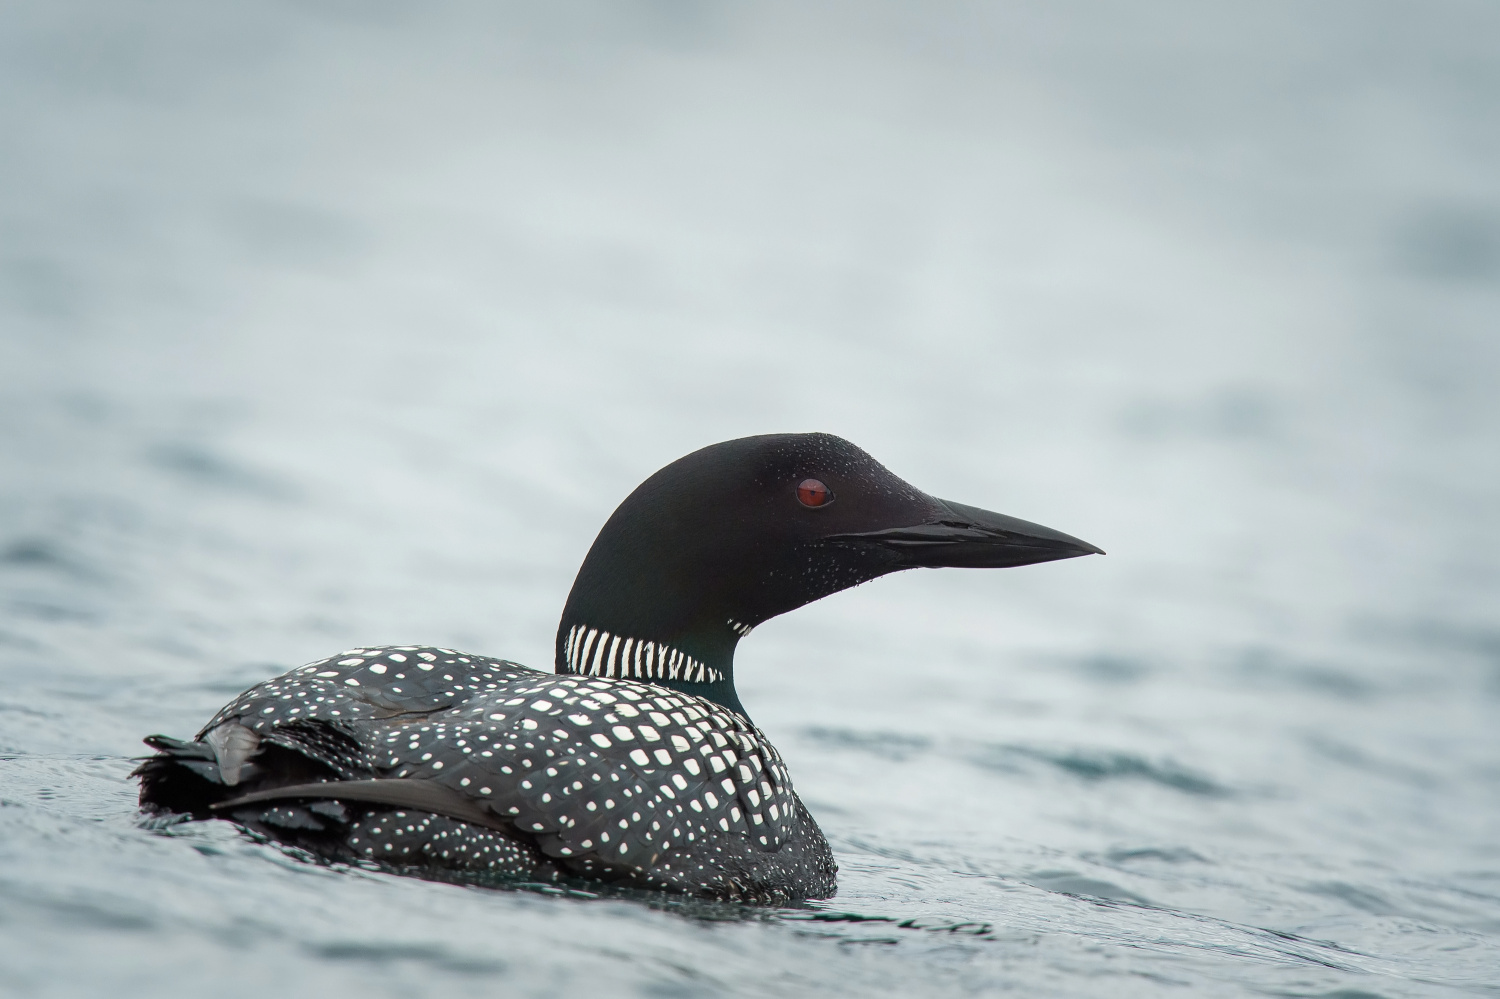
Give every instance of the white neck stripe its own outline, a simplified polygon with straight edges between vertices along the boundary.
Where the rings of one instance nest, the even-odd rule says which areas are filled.
[[[720,682],[722,672],[709,667],[678,649],[651,641],[617,635],[583,625],[576,625],[570,628],[564,643],[564,656],[568,671],[583,675],[643,679],[665,679],[704,683]]]

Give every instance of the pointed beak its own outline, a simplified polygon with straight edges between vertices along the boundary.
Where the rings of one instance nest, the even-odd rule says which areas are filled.
[[[835,543],[878,547],[896,556],[903,568],[926,567],[1012,567],[1105,552],[1092,544],[1043,526],[963,504],[934,498],[935,509],[932,520],[915,525],[832,536],[825,540]]]

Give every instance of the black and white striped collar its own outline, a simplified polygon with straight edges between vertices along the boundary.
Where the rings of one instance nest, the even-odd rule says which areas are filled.
[[[563,644],[563,658],[569,672],[582,675],[696,683],[718,683],[724,679],[721,671],[707,665],[690,655],[665,643],[614,634],[606,630],[581,624],[570,627]]]

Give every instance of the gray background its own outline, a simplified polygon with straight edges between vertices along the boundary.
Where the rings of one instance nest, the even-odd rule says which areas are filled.
[[[1500,11],[1486,3],[233,4],[56,2],[0,5],[0,796],[0,962],[17,994],[643,994],[1452,995],[1500,990],[1500,446]],[[435,642],[549,667],[556,620],[577,564],[612,506],[653,469],[698,446],[743,434],[816,428],[851,438],[919,487],[1081,535],[1110,556],[1000,572],[905,573],[837,596],[759,628],[737,657],[742,699],[782,752],[844,866],[839,898],[805,911],[683,914],[638,905],[486,892],[311,866],[214,826],[141,827],[126,776],[144,733],[187,735],[243,686],[359,643]]]

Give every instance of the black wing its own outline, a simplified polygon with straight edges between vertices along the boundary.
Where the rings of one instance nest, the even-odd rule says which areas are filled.
[[[780,755],[745,718],[705,699],[631,680],[544,674],[513,663],[436,648],[395,647],[355,650],[294,670],[250,689],[217,714],[197,739],[204,743],[241,725],[257,740],[295,750],[361,786],[347,788],[349,797],[415,807],[414,794],[468,805],[429,809],[458,819],[489,814],[534,841],[543,852],[586,874],[641,872],[688,863],[714,851],[775,853],[796,832],[800,807]],[[447,798],[398,786],[419,783],[446,789]],[[253,796],[264,801],[276,792],[266,787]],[[317,797],[339,795],[332,787],[318,789]]]

